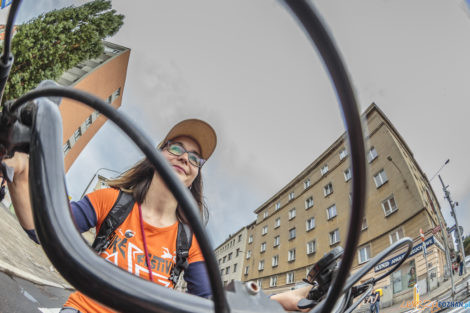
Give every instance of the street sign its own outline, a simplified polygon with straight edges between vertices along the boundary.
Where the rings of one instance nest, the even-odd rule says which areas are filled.
[[[455,232],[456,226],[456,225],[454,225],[446,230],[449,232],[447,233],[451,234],[454,230]]]
[[[12,0],[1,0],[1,9],[2,9],[8,6],[12,3]]]

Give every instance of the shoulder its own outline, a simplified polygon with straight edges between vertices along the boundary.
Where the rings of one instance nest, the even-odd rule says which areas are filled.
[[[105,189],[100,189],[88,194],[87,193],[87,197],[93,204],[97,203],[96,204],[100,203],[101,204],[105,202],[110,202],[114,203],[116,200],[119,194],[119,190],[114,188],[103,188]]]

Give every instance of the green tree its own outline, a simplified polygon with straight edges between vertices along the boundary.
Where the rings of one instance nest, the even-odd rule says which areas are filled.
[[[463,243],[465,253],[466,257],[468,255],[470,255],[470,236],[466,236],[468,237],[465,237]]]
[[[42,81],[46,79],[56,80],[67,70],[85,60],[99,56],[104,50],[102,39],[115,34],[123,24],[124,16],[116,13],[111,6],[111,1],[103,0],[96,0],[77,7],[69,7],[48,12],[18,26],[17,32],[12,41],[12,52],[15,58],[5,90],[4,100],[15,99],[34,88]]]

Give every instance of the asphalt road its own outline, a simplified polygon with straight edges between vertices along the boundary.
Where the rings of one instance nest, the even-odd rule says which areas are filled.
[[[71,292],[72,291],[60,288],[36,285],[28,281],[15,277],[11,277],[0,271],[0,288],[1,292],[0,299],[0,312],[5,313],[23,313],[28,312],[35,313],[57,313],[65,302]]]

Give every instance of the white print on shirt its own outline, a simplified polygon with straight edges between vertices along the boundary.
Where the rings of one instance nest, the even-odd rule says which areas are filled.
[[[165,259],[169,259],[174,260],[172,261],[176,263],[176,252],[175,250],[173,254],[170,253],[168,248],[164,247],[162,247],[163,249],[163,255],[162,253],[161,258]]]

